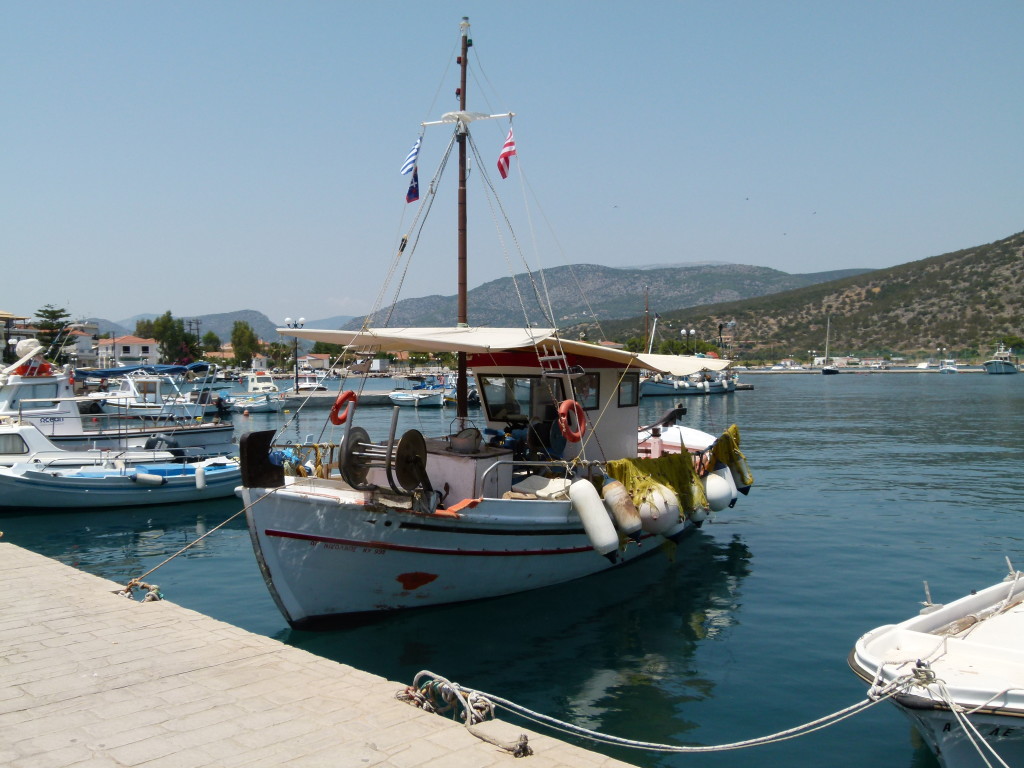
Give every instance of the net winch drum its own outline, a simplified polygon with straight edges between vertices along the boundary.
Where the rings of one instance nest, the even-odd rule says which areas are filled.
[[[414,429],[406,431],[395,445],[395,433],[398,407],[395,407],[388,443],[382,445],[373,443],[365,429],[350,425],[342,443],[339,460],[339,469],[344,480],[356,490],[370,490],[376,486],[367,483],[369,470],[374,467],[384,468],[391,490],[400,495],[411,495],[418,489],[431,493],[432,488],[426,473],[426,444],[421,432]]]

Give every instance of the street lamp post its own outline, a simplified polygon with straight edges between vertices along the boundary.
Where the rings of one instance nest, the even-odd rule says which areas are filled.
[[[696,330],[690,328],[688,332],[692,346],[692,353],[696,355]]]
[[[293,350],[294,374],[294,392],[298,394],[299,388],[299,369],[297,353],[298,349],[298,336],[294,337]],[[286,316],[285,323],[286,327],[297,329],[302,328],[305,322],[305,318],[301,317],[296,320]]]

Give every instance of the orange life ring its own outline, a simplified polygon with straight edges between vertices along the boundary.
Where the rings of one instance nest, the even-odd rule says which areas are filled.
[[[567,441],[573,443],[580,442],[586,430],[585,421],[585,413],[583,408],[579,403],[574,400],[566,400],[559,405],[558,412],[559,416],[558,420],[560,431]],[[578,429],[574,430],[570,425],[568,415],[570,411],[574,411],[577,419]]]
[[[346,390],[338,396],[330,411],[329,418],[332,424],[340,426],[345,423],[350,413],[352,407],[351,403],[355,402],[357,398],[355,392],[351,390]],[[343,413],[338,413],[345,404],[349,404]]]

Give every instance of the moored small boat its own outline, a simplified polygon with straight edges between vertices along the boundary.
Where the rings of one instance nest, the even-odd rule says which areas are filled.
[[[895,688],[892,700],[915,726],[943,768],[1024,765],[1024,652],[1020,641],[1024,634],[1024,573],[1012,571],[1003,581],[969,594],[947,605],[933,605],[928,598],[920,614],[897,624],[878,627],[859,638],[848,660],[853,671],[871,686],[871,695]]]
[[[113,466],[95,466],[59,469],[32,463],[22,463],[0,468],[0,508],[84,509],[178,503],[231,496],[240,480],[239,463],[223,456],[193,463],[151,463],[132,465],[114,462]]]

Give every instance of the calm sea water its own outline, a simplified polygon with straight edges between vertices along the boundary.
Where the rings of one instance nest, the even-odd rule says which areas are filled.
[[[947,601],[1003,578],[1006,556],[1024,569],[1024,464],[1024,376],[905,374],[748,376],[756,389],[712,398],[686,398],[689,425],[715,433],[736,422],[757,483],[751,494],[675,549],[588,580],[501,599],[389,617],[371,626],[323,633],[292,632],[277,612],[258,573],[242,517],[150,576],[172,601],[238,626],[407,684],[421,668],[601,732],[661,743],[712,745],[761,736],[818,718],[864,698],[864,685],[847,669],[846,656],[861,633],[914,614],[928,579],[934,601]],[[5,540],[124,584],[239,510],[237,499],[205,503],[96,513],[9,515],[0,518]],[[643,766],[885,766],[932,768],[937,764],[896,709],[885,703],[830,729],[772,746],[708,755],[666,755],[600,747],[618,758]],[[415,426],[432,435],[447,432],[453,412],[402,410],[400,428]],[[376,440],[387,435],[390,410],[363,408],[359,418]],[[319,434],[327,411],[312,411],[288,427],[292,438]],[[236,431],[269,428],[279,416],[235,417]],[[644,402],[649,417],[671,406],[671,399]]]

